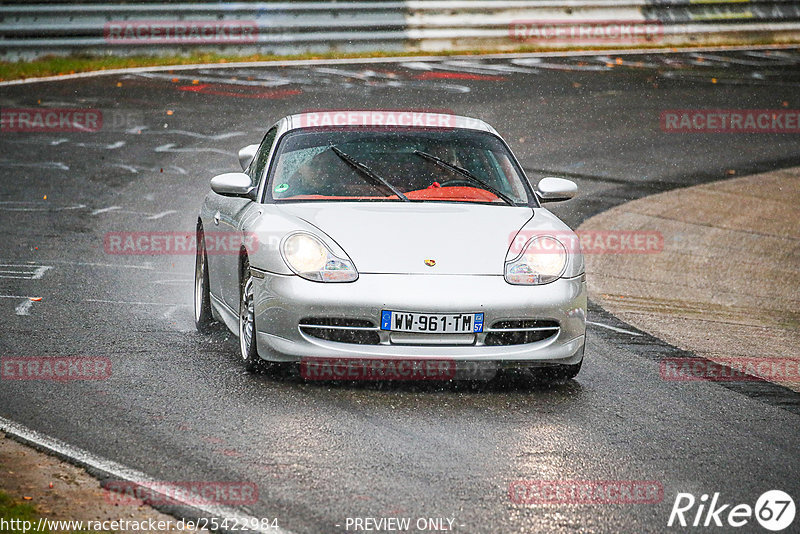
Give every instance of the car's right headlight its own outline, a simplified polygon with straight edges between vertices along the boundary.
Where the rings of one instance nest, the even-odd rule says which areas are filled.
[[[296,274],[305,279],[318,282],[350,282],[358,279],[358,273],[350,259],[338,257],[318,238],[310,233],[298,232],[285,237],[281,246],[281,254],[288,267]]]
[[[518,285],[537,285],[549,283],[556,280],[564,273],[567,262],[567,252],[565,246],[556,238],[549,236],[538,236],[531,239],[523,246],[520,254],[512,260],[506,262],[504,272],[505,279],[508,283]]]

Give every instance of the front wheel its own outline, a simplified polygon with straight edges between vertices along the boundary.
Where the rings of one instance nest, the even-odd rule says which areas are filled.
[[[249,264],[245,262],[242,279],[240,285],[239,328],[239,335],[240,353],[245,369],[249,372],[255,372],[261,368],[261,360],[257,353],[256,342],[253,279],[249,268]]]
[[[207,256],[204,241],[204,236],[202,230],[197,231],[196,261],[194,291],[194,317],[197,330],[202,333],[209,333],[212,325],[214,321],[211,309]]]

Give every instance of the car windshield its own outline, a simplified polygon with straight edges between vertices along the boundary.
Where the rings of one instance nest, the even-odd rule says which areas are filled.
[[[284,136],[277,149],[275,163],[271,168],[268,187],[274,201],[406,201],[471,202],[506,205],[527,205],[531,198],[523,176],[504,143],[493,134],[465,129],[417,130],[374,130],[351,128],[319,130],[296,130]]]

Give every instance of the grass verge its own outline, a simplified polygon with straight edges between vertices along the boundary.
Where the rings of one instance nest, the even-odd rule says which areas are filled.
[[[321,59],[337,59],[421,56],[455,56],[498,53],[520,53],[566,51],[589,51],[618,50],[619,46],[585,48],[577,47],[555,49],[524,45],[513,48],[495,48],[460,50],[448,50],[436,52],[420,51],[349,53],[334,52],[324,53],[311,53],[291,55],[278,55],[260,54],[245,56],[233,56],[208,53],[197,53],[181,56],[131,56],[127,57],[109,56],[49,56],[30,61],[4,62],[0,61],[0,81],[71,74],[82,72],[138,67],[203,64],[256,61],[275,61]],[[622,47],[632,49],[653,48],[653,44],[644,44],[639,46]],[[688,45],[677,47],[667,47],[674,50],[697,45]],[[719,46],[742,44],[730,41]]]
[[[35,506],[29,503],[15,501],[13,498],[4,492],[0,491],[0,532],[34,532],[34,529],[38,527],[39,515]],[[41,530],[35,530],[36,534],[50,534],[50,532],[46,527]],[[97,534],[97,533],[85,531],[71,531],[72,534]],[[65,531],[65,534],[71,534]]]
[[[22,522],[27,521],[34,522],[38,521],[38,515],[35,507],[31,504],[22,502],[17,502],[4,492],[0,491],[0,520],[4,520],[8,522],[15,519]],[[5,525],[0,524],[0,532],[12,531],[17,529],[12,529]]]

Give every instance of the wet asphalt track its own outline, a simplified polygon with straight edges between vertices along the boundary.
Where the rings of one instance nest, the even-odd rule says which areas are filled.
[[[715,108],[772,109],[800,107],[800,49],[768,55],[759,52],[563,58],[543,60],[546,64],[505,59],[258,68],[120,75],[0,88],[0,107],[82,107],[102,110],[105,124],[101,132],[8,133],[0,134],[0,263],[50,266],[39,279],[0,277],[0,356],[95,355],[113,359],[113,376],[105,381],[57,383],[0,381],[0,415],[165,481],[252,481],[259,487],[259,502],[243,508],[256,517],[278,517],[280,526],[294,532],[344,532],[346,517],[449,517],[457,532],[663,532],[677,492],[721,492],[724,503],[753,503],[764,490],[781,489],[800,499],[799,396],[775,386],[662,381],[657,359],[679,352],[653,339],[589,326],[585,366],[576,380],[546,388],[521,378],[483,386],[458,385],[439,388],[409,384],[317,384],[244,373],[237,362],[235,340],[221,331],[206,338],[195,332],[190,312],[194,256],[123,256],[104,253],[103,235],[121,231],[193,231],[199,204],[214,174],[239,168],[234,154],[240,146],[258,141],[274,119],[291,112],[321,108],[445,109],[486,119],[506,138],[533,180],[547,173],[563,173],[579,182],[581,197],[552,209],[571,225],[627,200],[685,185],[800,164],[800,136],[787,134],[668,134],[660,131],[659,116],[663,109]],[[664,498],[659,504],[563,505],[518,505],[509,500],[509,483],[518,480],[652,480],[663,484]],[[600,310],[590,309],[590,320],[630,330]],[[26,296],[42,296],[42,301],[24,305]],[[763,531],[753,524],[739,531]]]

